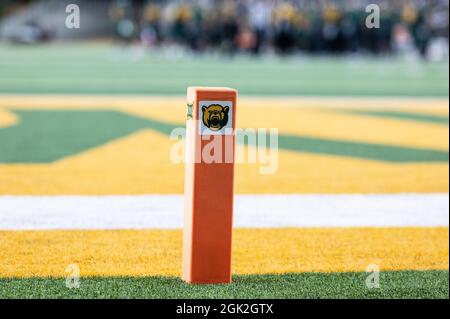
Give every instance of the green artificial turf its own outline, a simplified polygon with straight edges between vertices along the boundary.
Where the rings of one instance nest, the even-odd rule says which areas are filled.
[[[211,285],[190,285],[183,282],[179,278],[167,277],[142,277],[98,278],[80,278],[80,288],[66,288],[64,278],[52,279],[35,278],[19,279],[0,279],[0,298],[449,298],[449,271],[386,271],[380,273],[380,288],[367,289],[366,283],[367,273],[310,273],[274,275],[249,275],[233,276],[233,284]]]
[[[206,86],[230,86],[238,89],[240,94],[261,95],[342,95],[359,96],[363,95],[378,96],[448,96],[448,62],[432,63],[420,59],[415,61],[403,60],[395,57],[383,58],[347,56],[341,57],[317,57],[305,55],[288,57],[270,57],[238,56],[233,58],[217,57],[209,55],[175,55],[172,50],[157,52],[150,52],[130,47],[124,48],[110,44],[60,44],[27,46],[0,44],[0,93],[69,93],[138,94],[175,94],[184,95],[187,86],[199,85]]]

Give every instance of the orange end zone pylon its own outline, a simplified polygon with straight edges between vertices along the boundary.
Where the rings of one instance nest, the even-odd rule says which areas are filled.
[[[234,161],[237,90],[232,89],[213,87],[189,87],[187,93],[188,110],[186,127],[185,200],[182,267],[182,280],[191,283],[231,283],[231,258],[232,236],[233,199]]]

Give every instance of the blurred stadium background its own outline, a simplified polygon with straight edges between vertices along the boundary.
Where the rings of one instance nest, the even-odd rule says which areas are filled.
[[[327,0],[259,1],[255,0],[141,1],[36,0],[18,1],[4,0],[0,2],[0,298],[105,297],[165,298],[189,297],[358,298],[448,298],[449,242],[449,172],[448,157],[449,139],[448,61],[449,1],[432,0],[350,1]],[[234,284],[223,286],[187,286],[180,281],[183,165],[170,163],[169,152],[175,142],[168,137],[173,128],[185,126],[185,87],[192,86],[229,86],[239,90],[238,127],[279,128],[279,161],[276,175],[259,175],[259,164],[238,164],[236,170],[236,200],[233,257]],[[65,27],[67,4],[78,4],[81,16],[79,30]],[[369,3],[380,7],[380,28],[368,29],[365,23]],[[367,287],[366,282],[372,267],[381,269],[379,288]],[[76,276],[79,268],[80,288],[66,288],[66,278]]]
[[[402,53],[412,55],[418,54],[429,59],[442,59],[448,55],[448,1],[439,0],[429,1],[422,0],[370,1],[359,0],[339,1],[311,1],[307,0],[287,1],[267,1],[251,0],[231,1],[197,0],[185,1],[105,0],[101,1],[78,1],[77,4],[83,8],[83,26],[77,33],[60,26],[66,17],[64,8],[71,1],[2,1],[1,13],[4,17],[1,29],[2,38],[23,43],[34,43],[42,41],[112,37],[124,43],[140,42],[144,47],[173,46],[199,52],[218,52],[232,54],[242,52],[257,54],[284,53],[366,53],[379,54]],[[367,14],[364,10],[372,2],[379,7],[382,28],[368,29],[365,25]]]

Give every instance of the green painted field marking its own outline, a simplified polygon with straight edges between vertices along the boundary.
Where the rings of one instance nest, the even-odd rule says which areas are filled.
[[[12,110],[20,119],[18,124],[0,129],[0,163],[48,163],[95,148],[143,129],[150,129],[168,136],[174,128],[183,128],[185,124],[169,123],[147,118],[143,118],[112,110]],[[279,134],[278,145],[280,149],[299,152],[312,153],[399,163],[422,162],[448,162],[449,158],[448,151],[368,143],[337,140],[303,136]],[[270,141],[267,135],[266,141]]]
[[[448,162],[449,158],[449,153],[445,151],[398,146],[380,144],[346,141],[289,135],[279,135],[279,145],[282,149],[301,152],[323,154],[383,161],[397,163],[420,162]]]
[[[20,122],[16,125],[0,129],[0,163],[49,163],[65,157],[75,155],[87,150],[128,135],[144,128],[152,128],[165,134],[169,134],[173,126],[163,123],[133,116],[118,111],[104,110],[66,110],[62,111],[54,110],[12,110],[20,118]]]
[[[436,124],[449,125],[449,116],[444,116],[428,114],[418,113],[406,112],[383,110],[340,110],[336,112],[341,113],[368,116],[384,118],[388,118],[402,120],[421,122],[431,123]]]

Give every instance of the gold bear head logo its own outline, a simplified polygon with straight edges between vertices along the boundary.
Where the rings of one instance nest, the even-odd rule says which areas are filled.
[[[213,131],[218,131],[226,125],[228,121],[228,117],[229,107],[227,106],[222,106],[218,104],[213,104],[208,106],[202,106],[202,110],[203,114],[202,119],[204,125]]]

